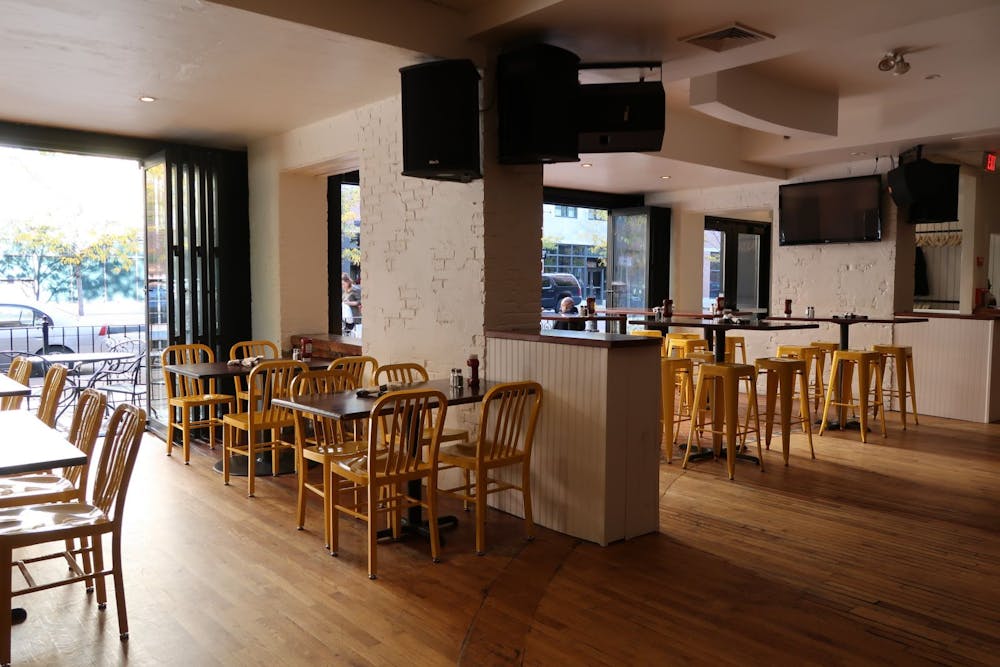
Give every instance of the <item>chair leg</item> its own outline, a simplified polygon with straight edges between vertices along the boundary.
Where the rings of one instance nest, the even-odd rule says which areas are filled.
[[[121,548],[121,537],[119,531],[112,532],[112,575],[114,580],[117,612],[120,636],[120,640],[127,640],[129,636],[129,632],[123,578],[123,570]],[[96,536],[94,540],[100,540],[101,536]]]
[[[778,379],[780,398],[782,441],[782,449],[784,465],[788,467],[789,455],[792,400],[792,396],[794,389],[794,376],[790,373],[780,371]]]
[[[106,584],[105,575],[102,574],[104,570],[103,543],[103,538],[100,534],[90,537],[94,564],[96,595],[99,610],[105,610],[107,602]]]
[[[766,448],[769,451],[772,438],[778,380],[776,371],[770,371],[766,373],[766,392],[765,415]]]
[[[168,420],[165,443],[166,441],[166,456],[172,456],[172,444],[174,428],[174,408],[168,406]]]
[[[305,521],[305,502],[307,466],[303,464],[298,466],[297,477],[297,499],[296,506],[297,530],[303,530]],[[296,451],[296,458],[301,461],[303,460],[300,451]]]
[[[736,451],[737,444],[736,436],[738,421],[738,386],[733,396],[727,395],[727,392],[723,386],[722,390],[716,392],[716,401],[722,396],[723,407],[725,414],[727,458],[727,468],[730,481],[734,478],[735,473]]]
[[[477,470],[475,474],[476,481],[475,494],[476,534],[476,551],[477,555],[484,555],[485,551],[485,530],[487,503],[486,502],[487,497],[485,491],[488,484],[488,479],[484,471]]]
[[[703,380],[699,378],[696,389],[693,401],[691,404],[691,419],[686,449],[682,464],[682,469],[687,469],[688,462],[691,451],[694,445],[695,425],[695,417],[704,399],[705,384]]]
[[[189,465],[190,451],[190,434],[191,430],[190,419],[190,411],[187,407],[182,410],[182,452],[185,465]]]
[[[223,429],[223,473],[224,485],[230,485],[230,469],[231,449],[233,445],[233,440],[235,436],[235,431],[234,427],[228,424],[224,424]]]
[[[882,431],[883,437],[887,437],[886,422],[885,417],[884,394],[882,388],[883,377],[880,368],[876,367],[875,370],[877,385],[875,399],[880,405],[882,409],[880,410]]]
[[[248,459],[247,463],[248,481],[248,497],[254,497],[255,487],[256,450],[257,442],[256,444],[257,432],[248,431],[247,436],[247,451]]]
[[[526,539],[531,542],[534,538],[534,528],[532,508],[532,499],[530,487],[530,466],[526,460],[522,464],[522,484],[521,488],[523,497],[525,527],[526,533]]]
[[[368,546],[368,569],[369,579],[373,580],[377,578],[377,533],[378,531],[376,519],[376,508],[378,500],[375,487],[370,482],[367,487],[367,502],[368,500],[367,514],[368,524],[367,528]]]
[[[427,510],[427,514],[431,543],[431,552],[432,560],[435,564],[440,562],[440,544],[438,518],[438,496],[435,479],[437,473],[433,472],[427,478],[427,493],[425,506]]]
[[[808,374],[804,373],[799,376],[800,382],[800,410],[802,413],[802,423],[803,431],[807,434],[810,450],[811,458],[815,459],[812,435],[810,404],[811,400],[808,394]]]
[[[907,356],[905,362],[906,374],[909,385],[909,393],[911,404],[911,411],[915,425],[919,425],[916,401],[916,395],[913,362],[913,356]]]
[[[828,421],[828,414],[836,384],[834,376],[836,370],[836,366],[834,363],[831,367],[831,378],[826,387],[826,395],[822,418],[818,435],[822,436],[826,428]]]
[[[0,645],[0,664],[9,665],[11,661],[11,633],[12,619],[11,615],[12,585],[12,549],[4,547],[0,551],[0,602],[3,606],[0,615],[0,635],[2,635],[2,645]]]
[[[332,538],[331,536],[332,530],[331,525],[333,521],[333,502],[337,487],[337,483],[332,470],[332,466],[329,460],[324,460],[322,467],[323,480],[322,484],[323,494],[324,518],[324,535],[326,547],[330,551]],[[306,471],[300,468],[299,474],[304,475]],[[306,468],[302,460],[302,468]]]
[[[857,373],[858,377],[859,405],[859,420],[860,432],[862,443],[867,443],[867,421],[868,397],[871,378],[870,379],[871,367],[867,364],[863,363],[859,363]],[[875,363],[876,373],[878,368]],[[881,391],[878,387],[876,391]]]

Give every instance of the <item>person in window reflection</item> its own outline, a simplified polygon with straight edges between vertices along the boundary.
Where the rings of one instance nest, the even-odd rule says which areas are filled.
[[[570,320],[566,321],[558,321],[553,324],[553,329],[562,330],[570,330],[583,331],[585,327],[585,322],[581,320]],[[580,314],[572,297],[564,297],[560,303],[560,314],[566,316]]]
[[[344,317],[343,329],[345,333],[352,331],[357,323],[360,322],[361,312],[361,288],[353,282],[349,275],[345,272],[341,276],[342,286],[342,304],[346,306],[344,315],[347,315],[347,308],[350,312],[350,317]]]

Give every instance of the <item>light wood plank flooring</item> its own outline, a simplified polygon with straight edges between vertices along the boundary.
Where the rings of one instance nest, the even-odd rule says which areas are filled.
[[[997,665],[1000,643],[1000,425],[980,425],[924,417],[904,434],[890,418],[890,435],[862,446],[855,431],[814,438],[818,460],[811,462],[802,436],[793,437],[791,467],[781,466],[780,445],[765,455],[766,473],[740,462],[734,482],[727,481],[722,462],[661,465],[660,533],[603,548],[542,529],[533,543],[523,542],[521,521],[490,511],[487,556],[474,556],[471,516],[446,535],[442,564],[431,564],[428,544],[412,539],[380,546],[380,579],[366,579],[363,526],[342,520],[341,557],[331,558],[322,548],[321,507],[311,502],[305,532],[295,531],[292,476],[259,480],[256,499],[246,498],[243,478],[227,488],[211,467],[218,454],[196,445],[188,468],[178,456],[165,458],[161,442],[149,435],[140,454],[126,510],[125,577],[131,624],[131,641],[119,643],[113,603],[104,613],[78,588],[60,588],[20,598],[31,616],[13,631],[14,664],[55,665],[571,665],[798,665]]]

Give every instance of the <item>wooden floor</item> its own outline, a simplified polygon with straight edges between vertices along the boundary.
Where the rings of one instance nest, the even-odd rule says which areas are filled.
[[[226,488],[211,466],[218,455],[195,446],[190,467],[163,454],[162,443],[149,435],[139,457],[126,512],[126,580],[132,639],[119,643],[113,606],[101,613],[78,587],[56,589],[21,598],[30,618],[12,631],[14,664],[61,665],[536,665],[800,665],[1000,665],[1000,427],[921,417],[921,425],[903,432],[891,421],[889,437],[862,446],[855,431],[816,438],[817,461],[811,461],[800,435],[793,438],[791,467],[783,468],[778,449],[765,454],[766,472],[740,462],[734,482],[725,478],[724,463],[705,461],[684,472],[678,463],[660,465],[660,533],[603,548],[542,529],[533,544],[521,540],[521,522],[491,510],[487,556],[474,556],[471,519],[446,535],[442,564],[432,565],[427,544],[414,539],[380,546],[380,579],[367,580],[362,526],[343,521],[341,557],[332,559],[322,548],[319,504],[311,505],[306,532],[294,530],[292,476],[259,480],[256,499],[247,499],[242,482]]]

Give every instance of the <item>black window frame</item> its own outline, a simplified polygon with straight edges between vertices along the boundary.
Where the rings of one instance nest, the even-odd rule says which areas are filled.
[[[770,298],[771,251],[772,224],[768,223],[712,216],[706,216],[704,222],[705,230],[721,231],[723,235],[722,245],[723,249],[723,272],[722,291],[726,299],[725,308],[735,308],[735,296],[738,291],[738,253],[725,250],[737,246],[739,233],[761,236],[758,278],[758,303],[756,307],[764,315],[769,314]]]

